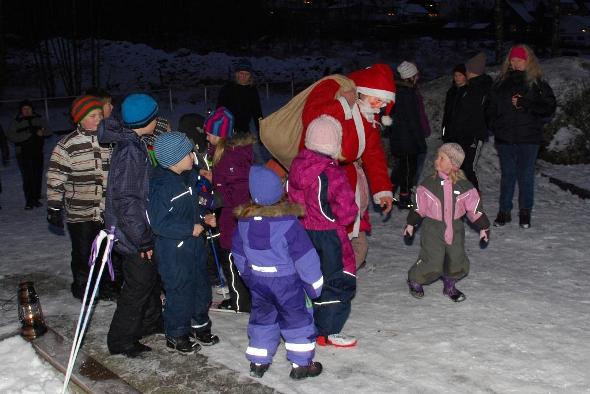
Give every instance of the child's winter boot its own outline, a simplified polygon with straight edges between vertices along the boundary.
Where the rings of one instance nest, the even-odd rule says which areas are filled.
[[[191,332],[191,336],[199,343],[204,346],[211,346],[219,343],[219,337],[211,333],[210,329],[200,331],[194,328],[192,328]]]
[[[323,369],[322,363],[313,361],[307,366],[300,366],[294,363],[289,376],[293,379],[298,380],[304,379],[308,377],[314,377],[320,375]]]
[[[444,288],[443,289],[443,294],[449,297],[452,301],[457,302],[461,302],[466,299],[465,295],[455,287],[456,280],[451,278],[443,277]]]
[[[262,364],[250,362],[250,376],[259,378],[263,377],[264,373],[269,369],[270,365],[271,364]]]
[[[326,336],[317,336],[316,341],[317,345],[322,346],[330,346],[347,348],[350,347],[354,347],[357,345],[357,341],[356,337],[347,335],[340,333],[333,334]]]
[[[412,202],[410,193],[400,193],[399,195],[398,204],[398,208],[401,210],[407,209],[411,209],[413,205]]]
[[[424,291],[422,285],[414,281],[408,280],[408,285],[410,294],[414,297],[420,299],[424,297]]]
[[[188,355],[201,350],[201,346],[196,343],[191,341],[188,335],[178,337],[170,337],[166,336],[166,344],[169,350],[175,350],[182,354]]]
[[[519,223],[520,227],[526,229],[530,228],[531,218],[531,210],[529,209],[520,209],[519,212]]]

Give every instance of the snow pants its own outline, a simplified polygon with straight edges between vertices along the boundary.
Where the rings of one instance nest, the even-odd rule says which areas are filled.
[[[252,300],[252,306],[248,328],[249,345],[246,351],[246,357],[250,362],[265,364],[271,363],[282,336],[285,342],[288,360],[299,365],[309,365],[315,355],[315,345],[316,331],[311,313],[307,308],[303,284],[297,274],[280,277],[257,276],[253,274],[248,277]]]
[[[240,312],[250,312],[251,306],[251,297],[249,289],[245,284],[236,267],[232,260],[230,251],[221,248],[221,252],[219,255],[220,262],[229,292],[232,308]]]
[[[314,319],[319,335],[324,336],[340,333],[350,314],[351,308],[351,302],[355,295],[356,289],[356,276],[343,270],[342,244],[336,230],[320,231],[307,230],[307,232],[320,258],[321,269],[324,280],[321,296],[314,300]]]
[[[408,280],[423,284],[428,284],[437,280],[441,277],[447,277],[456,280],[460,280],[469,273],[470,263],[465,251],[464,243],[465,239],[465,233],[463,221],[459,219],[453,221],[453,241],[451,245],[447,244],[444,239],[445,223],[426,217],[420,227],[421,237],[420,241],[421,247],[418,260],[413,264],[408,273]]]
[[[123,352],[132,348],[134,342],[139,340],[143,333],[161,324],[161,312],[160,285],[156,262],[143,259],[137,254],[122,255],[122,266],[124,281],[107,337],[107,345],[111,353]]]
[[[166,302],[163,314],[166,335],[172,337],[181,337],[190,333],[192,318],[195,329],[210,330],[210,323],[208,309],[211,302],[211,287],[208,279],[207,262],[207,254],[205,243],[202,237],[188,239],[178,246],[179,241],[157,237],[155,248],[158,263],[158,267],[166,297]]]

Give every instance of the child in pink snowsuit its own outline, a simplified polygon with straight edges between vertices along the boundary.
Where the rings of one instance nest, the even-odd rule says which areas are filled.
[[[337,119],[327,115],[323,115],[311,122],[306,130],[305,147],[292,162],[288,182],[288,193],[290,201],[298,203],[305,207],[306,214],[301,220],[320,257],[322,273],[325,281],[322,295],[314,301],[314,318],[318,331],[317,344],[322,346],[331,345],[338,347],[351,347],[356,345],[356,338],[340,333],[350,313],[351,301],[355,294],[356,286],[356,266],[354,253],[345,227],[355,221],[358,211],[354,194],[346,177],[345,171],[339,165],[337,160],[341,151],[342,128]]]
[[[419,299],[425,295],[422,285],[431,283],[442,277],[444,285],[443,293],[456,303],[465,300],[465,295],[455,287],[455,282],[468,275],[470,263],[464,248],[465,233],[463,218],[465,214],[473,224],[480,229],[480,238],[484,243],[488,241],[490,223],[482,208],[478,191],[466,178],[460,167],[465,157],[464,151],[458,143],[445,143],[439,148],[435,162],[435,176],[427,177],[417,189],[415,207],[408,215],[407,222],[404,232],[405,236],[413,237],[415,228],[421,221],[421,249],[418,259],[408,272],[408,282],[410,294]]]

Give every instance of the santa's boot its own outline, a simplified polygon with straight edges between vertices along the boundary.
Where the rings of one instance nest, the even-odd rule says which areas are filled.
[[[443,277],[444,288],[443,289],[443,294],[449,297],[452,301],[457,302],[461,302],[466,299],[465,295],[455,287],[456,280],[447,277]]]

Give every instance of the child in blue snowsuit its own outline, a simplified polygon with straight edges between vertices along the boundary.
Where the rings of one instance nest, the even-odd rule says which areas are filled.
[[[176,132],[168,132],[157,137],[154,145],[155,155],[159,165],[155,170],[150,181],[148,216],[152,229],[156,236],[155,247],[158,268],[166,295],[166,303],[164,311],[164,322],[168,347],[185,354],[200,350],[200,345],[214,345],[219,341],[218,337],[211,334],[211,322],[208,315],[208,310],[211,300],[211,288],[208,281],[207,264],[207,253],[203,233],[206,225],[215,227],[216,223],[214,215],[205,215],[204,211],[198,203],[197,187],[198,175],[193,168],[194,158],[193,145],[184,133]],[[188,336],[194,337],[197,342],[192,342]],[[193,322],[191,329],[191,318]]]
[[[232,251],[235,264],[242,278],[250,289],[252,305],[248,329],[249,341],[246,356],[250,363],[250,375],[261,378],[270,365],[282,335],[284,339],[288,359],[294,364],[289,377],[295,379],[302,379],[319,375],[323,369],[321,363],[313,361],[315,346],[316,331],[311,311],[306,306],[306,295],[313,299],[320,295],[323,282],[319,258],[305,230],[298,220],[303,213],[302,206],[280,201],[284,193],[283,185],[278,175],[266,167],[254,166],[249,171],[249,189],[253,203],[235,209],[238,222],[232,241]]]

